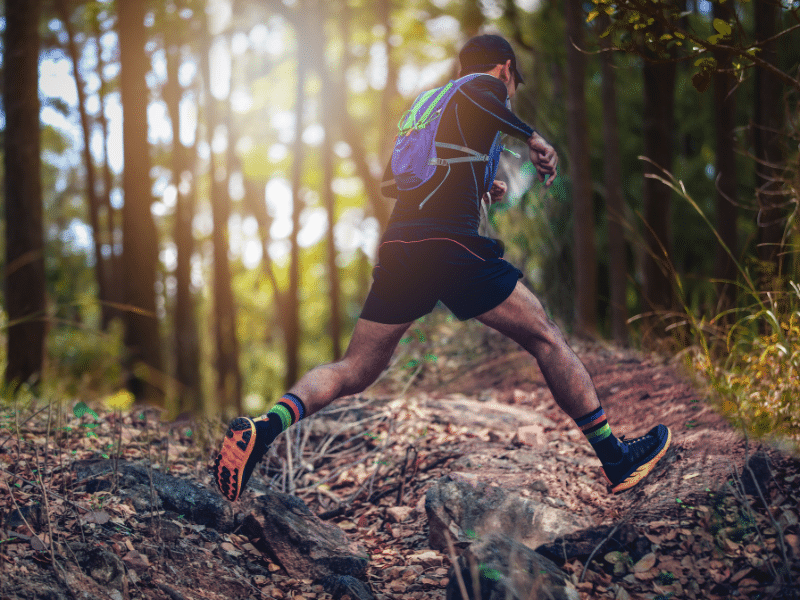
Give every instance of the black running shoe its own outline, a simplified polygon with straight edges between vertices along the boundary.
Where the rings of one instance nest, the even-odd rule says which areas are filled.
[[[620,439],[624,457],[618,462],[603,465],[605,474],[610,484],[610,491],[616,494],[632,488],[645,478],[665,455],[671,443],[671,432],[665,425],[658,425],[644,436],[630,440]]]

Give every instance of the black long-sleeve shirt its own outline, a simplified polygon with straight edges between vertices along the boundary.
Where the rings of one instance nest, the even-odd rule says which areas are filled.
[[[408,191],[396,190],[396,194],[386,193],[398,199],[383,239],[418,239],[433,234],[450,234],[477,235],[480,218],[480,199],[488,190],[484,181],[486,163],[480,162],[452,163],[449,173],[447,167],[438,167],[433,177],[419,188]],[[488,154],[498,131],[526,142],[535,131],[515,115],[506,105],[508,95],[504,82],[492,76],[483,76],[464,83],[451,98],[441,117],[436,141],[464,146],[483,154]],[[443,159],[464,156],[464,154],[450,149],[437,148],[437,155]],[[390,163],[387,167],[383,180],[388,181],[394,178]],[[437,190],[420,210],[419,205],[433,190]]]

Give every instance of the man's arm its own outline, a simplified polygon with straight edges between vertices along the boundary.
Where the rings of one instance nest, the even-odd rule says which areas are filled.
[[[530,158],[537,171],[540,180],[548,187],[552,184],[557,174],[558,155],[553,147],[532,128],[517,117],[504,103],[508,93],[501,81],[492,77],[474,79],[459,89],[470,102],[479,109],[479,113],[489,120],[494,120],[498,130],[526,142],[529,148]]]

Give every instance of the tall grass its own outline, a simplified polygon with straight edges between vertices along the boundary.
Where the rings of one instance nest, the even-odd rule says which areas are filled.
[[[760,439],[768,438],[786,445],[795,452],[800,452],[800,282],[787,280],[783,289],[760,290],[754,278],[726,245],[697,203],[687,192],[682,182],[664,170],[662,175],[647,175],[662,182],[693,207],[709,227],[723,248],[735,263],[739,273],[737,282],[726,282],[738,288],[738,305],[713,316],[702,315],[690,309],[680,276],[675,276],[678,293],[686,317],[682,324],[689,328],[691,344],[685,354],[689,366],[707,388],[712,401],[732,422],[748,435]]]

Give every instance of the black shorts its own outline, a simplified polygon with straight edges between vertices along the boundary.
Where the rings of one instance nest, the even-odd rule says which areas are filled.
[[[432,237],[416,241],[386,241],[380,246],[378,255],[379,261],[373,271],[373,283],[360,318],[384,324],[399,324],[413,321],[429,313],[440,300],[460,320],[466,320],[482,314],[496,307],[509,297],[522,275],[521,271],[503,259],[503,246],[495,240],[477,236]]]

